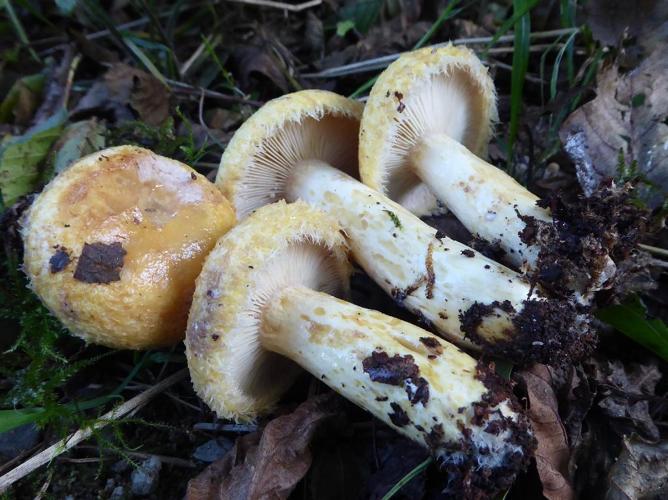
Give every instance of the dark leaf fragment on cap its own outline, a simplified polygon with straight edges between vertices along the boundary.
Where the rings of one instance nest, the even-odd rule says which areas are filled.
[[[123,259],[126,253],[119,241],[112,244],[96,243],[89,244],[85,243],[74,274],[74,279],[88,283],[100,283],[105,284],[120,280],[120,272],[123,266]]]
[[[55,252],[52,256],[49,261],[49,269],[52,274],[59,272],[65,269],[70,262],[70,257],[68,252],[66,248],[62,247],[58,247]]]

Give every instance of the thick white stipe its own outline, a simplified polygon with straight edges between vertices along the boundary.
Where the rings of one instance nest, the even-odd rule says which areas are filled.
[[[436,231],[404,208],[349,176],[321,161],[310,160],[300,162],[294,169],[285,194],[289,201],[301,199],[337,218],[347,235],[354,258],[381,287],[410,310],[427,320],[448,339],[468,347],[480,348],[465,338],[460,326],[459,314],[477,302],[487,304],[497,301],[508,300],[516,311],[521,311],[529,295],[530,286],[519,274],[446,237],[436,238]],[[514,330],[507,314],[497,308],[498,315],[487,316],[478,332],[491,342],[503,339]]]
[[[479,465],[492,468],[502,466],[510,453],[523,453],[522,447],[511,443],[511,431],[508,427],[496,435],[484,430],[492,421],[507,419],[517,423],[518,415],[510,407],[507,399],[501,402],[482,425],[474,425],[475,403],[481,402],[488,390],[478,378],[475,360],[452,345],[442,341],[418,327],[375,311],[362,308],[320,292],[299,286],[286,288],[278,292],[265,304],[260,331],[260,340],[263,347],[291,359],[347,399],[368,411],[407,437],[430,448],[438,455],[447,455],[446,460],[463,459],[463,454],[445,452],[440,445],[460,442],[463,427],[471,430],[471,438],[476,449],[468,452],[477,454],[479,450],[488,448],[490,453],[478,455]],[[364,364],[376,352],[392,357],[399,356],[420,370],[412,380],[401,380],[394,384],[380,382]],[[420,383],[427,385],[428,397],[412,402],[411,397]],[[434,428],[442,429],[443,433],[438,439],[428,437]],[[389,364],[375,370],[393,370]]]
[[[517,215],[531,216],[543,221],[550,222],[551,218],[548,211],[536,205],[538,198],[506,173],[474,155],[465,147],[445,134],[429,134],[421,140],[415,148],[412,158],[413,170],[430,188],[441,202],[445,204],[471,233],[491,242],[498,241],[512,264],[523,270],[532,269],[535,265],[539,250],[536,246],[529,247],[521,241],[519,234],[526,225]]]

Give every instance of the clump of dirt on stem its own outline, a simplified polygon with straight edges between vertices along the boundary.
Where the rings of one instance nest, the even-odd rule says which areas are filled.
[[[616,297],[626,294],[636,287],[633,275],[643,271],[632,263],[642,260],[642,254],[636,246],[647,230],[649,211],[635,203],[633,196],[634,185],[630,183],[619,185],[610,179],[602,183],[588,198],[582,193],[570,197],[565,192],[555,192],[537,202],[538,206],[551,210],[552,222],[540,221],[533,217],[517,214],[527,225],[519,234],[524,244],[540,246],[536,269],[531,277],[532,281],[540,284],[557,296],[566,297],[576,291],[584,294],[598,288],[613,290]],[[609,257],[614,263],[614,267],[610,265]],[[618,268],[625,272],[615,272]],[[608,293],[609,299],[615,299]]]

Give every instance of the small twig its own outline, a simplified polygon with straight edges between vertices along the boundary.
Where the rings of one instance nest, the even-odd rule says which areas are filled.
[[[550,44],[537,44],[529,47],[529,52],[539,52],[551,47],[560,48],[566,44],[558,44],[554,45]],[[487,54],[497,54],[514,53],[514,46],[509,46],[507,47],[501,47],[491,48],[487,50]]]
[[[50,471],[48,474],[46,479],[42,486],[35,496],[33,500],[41,500],[48,489],[51,483],[53,475],[53,471]]]
[[[111,459],[108,457],[91,457],[77,458],[61,457],[57,457],[56,461],[78,464],[97,463]]]
[[[187,377],[188,369],[182,369],[147,390],[124,403],[104,415],[92,425],[81,429],[54,444],[4,475],[0,477],[0,493],[4,492],[7,488],[20,479],[91,436],[93,432],[120,418],[145,404],[158,394]]]
[[[31,455],[44,445],[43,442],[36,445],[30,449],[22,451],[21,453],[14,458],[4,463],[0,467],[0,474],[4,473],[5,471],[10,469],[16,464],[21,462],[22,460]]]
[[[365,60],[324,70],[316,73],[309,73],[301,75],[304,78],[319,78],[343,76],[353,74],[374,70],[383,69],[392,62],[400,57],[403,53],[395,53],[384,56]],[[493,37],[477,37],[473,38],[466,38],[456,39],[449,42],[441,43],[430,46],[432,48],[436,48],[444,46],[451,42],[454,45],[469,45],[489,43]],[[566,34],[570,34],[579,29],[575,28],[566,28],[568,29],[552,30],[548,31],[531,33],[530,38],[535,39],[550,38]],[[498,48],[489,49],[487,53],[503,53],[498,49],[502,49],[507,52],[512,52],[513,47],[496,47]],[[514,35],[510,34],[499,37],[499,41],[514,41]]]
[[[204,89],[201,89],[201,93],[198,105],[198,119],[201,126],[208,132],[208,127],[205,122],[203,114],[204,110],[204,104],[205,96]]]
[[[161,462],[187,468],[195,468],[196,464],[192,461],[176,457],[162,455],[151,453],[136,452],[125,450],[121,452],[116,450],[111,449],[110,452],[120,455],[123,455],[135,458],[144,459],[154,456],[160,459]],[[62,459],[67,461],[82,460],[90,460],[94,459],[101,460],[107,460],[113,457],[89,457],[81,459]],[[99,451],[99,448],[93,446],[84,445],[76,447],[77,449],[95,451]]]
[[[194,63],[199,58],[206,48],[206,43],[202,42],[188,59],[181,65],[180,72],[182,76],[186,74]],[[210,34],[206,37],[207,41],[210,37]]]
[[[124,31],[133,28],[139,27],[149,23],[149,17],[145,16],[136,20],[114,26],[114,29],[118,31]],[[96,32],[84,35],[85,39],[90,41],[107,37],[111,34],[111,29],[105,29]],[[51,42],[65,42],[69,39],[66,37],[59,36],[34,41],[32,45],[42,45]],[[58,46],[54,46],[43,50],[39,53],[44,56],[59,50]],[[170,15],[171,11],[166,13],[161,13],[158,17],[164,17]]]
[[[201,408],[198,407],[194,405],[183,400],[169,391],[166,391],[165,394],[167,396],[171,399],[199,413],[201,412]]]
[[[317,6],[321,4],[323,0],[310,0],[296,5],[270,0],[230,0],[228,1],[239,3],[261,6],[274,8],[284,10],[291,12],[299,12],[309,8]]]
[[[245,104],[260,108],[264,104],[263,102],[249,99],[243,97],[224,94],[218,92],[187,84],[187,83],[176,81],[177,80],[166,79],[167,83],[172,87],[175,92],[179,92],[190,95],[195,95],[199,96],[202,92],[207,97],[224,101]]]
[[[229,432],[244,433],[253,432],[258,429],[258,425],[248,424],[228,424],[206,423],[196,423],[193,427],[194,430],[215,431]]]
[[[643,244],[638,244],[638,246],[642,249],[655,255],[658,255],[665,258],[668,258],[668,249],[666,249],[659,247]]]
[[[663,260],[657,259],[651,259],[650,261],[650,265],[661,268],[668,269],[668,262]]]
[[[66,81],[65,86],[63,93],[63,106],[66,110],[70,96],[75,74],[79,64],[82,58],[81,54],[77,54],[72,61],[69,68]]]
[[[490,59],[488,65],[497,67],[505,70],[512,71],[512,65],[507,64],[499,61]],[[525,76],[525,80],[540,84],[545,83],[543,79],[539,77],[534,76],[527,73]]]

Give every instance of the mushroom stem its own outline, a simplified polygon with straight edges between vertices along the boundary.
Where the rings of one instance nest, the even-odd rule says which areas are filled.
[[[468,310],[477,303],[488,304],[505,302],[504,310],[497,306],[492,314],[485,315],[476,331],[486,345],[502,341],[511,341],[516,329],[511,321],[515,314],[520,313],[531,294],[530,285],[518,274],[460,243],[442,235],[398,204],[342,172],[318,160],[301,161],[293,171],[287,195],[290,201],[300,199],[335,216],[347,235],[354,258],[375,281],[398,302],[429,323],[447,338],[461,345],[477,349],[482,346],[467,339],[461,327],[460,314]]]
[[[461,445],[462,436],[470,438],[468,457],[478,461],[478,467],[497,469],[523,457],[522,433],[517,426],[522,424],[519,415],[506,397],[487,386],[474,359],[452,345],[442,341],[418,327],[375,311],[365,309],[303,286],[294,286],[280,290],[266,303],[262,313],[260,339],[263,347],[289,358],[307,370],[334,390],[408,437],[429,448],[442,460],[458,463],[468,454]],[[479,408],[492,399],[499,404],[481,419]]]
[[[536,220],[550,224],[554,222],[550,211],[537,205],[540,199],[505,172],[478,157],[457,141],[442,133],[427,134],[414,148],[410,160],[413,171],[454,214],[461,223],[473,234],[489,242],[498,242],[508,262],[525,272],[534,272],[537,268],[541,246],[536,244],[526,245],[521,236],[527,225],[526,220]],[[590,292],[600,289],[615,273],[615,265],[608,255],[604,255],[599,263],[593,283],[585,290],[578,290],[585,294],[582,300],[586,302]]]
[[[526,225],[517,214],[534,217],[545,222],[551,222],[551,216],[547,210],[536,205],[538,198],[505,172],[493,166],[471,153],[466,147],[444,134],[429,134],[416,144],[411,157],[413,170],[430,188],[441,202],[445,204],[471,233],[490,242],[498,241],[510,263],[524,270],[534,268],[540,250],[535,246],[528,247],[519,236]]]

